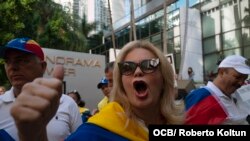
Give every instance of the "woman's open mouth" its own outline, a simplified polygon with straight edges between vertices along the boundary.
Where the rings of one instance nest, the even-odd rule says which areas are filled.
[[[147,91],[148,87],[146,83],[143,81],[135,81],[133,84],[134,88],[136,91],[136,96],[140,98],[144,98],[148,95]]]

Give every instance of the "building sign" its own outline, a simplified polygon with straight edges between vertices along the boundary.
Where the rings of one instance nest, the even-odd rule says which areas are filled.
[[[96,107],[98,103],[103,97],[103,95],[100,89],[97,89],[97,85],[102,77],[104,76],[104,71],[106,62],[105,60],[105,56],[103,55],[99,55],[84,53],[68,51],[59,50],[43,48],[43,50],[45,53],[45,60],[47,63],[47,68],[44,76],[47,77],[51,77],[53,70],[53,69],[56,64],[60,64],[64,66],[64,72],[65,70],[64,79],[64,87],[65,93],[66,93],[73,90],[77,90],[86,104],[86,107],[92,110],[92,109],[97,108]]]
[[[45,60],[47,63],[55,65],[56,64],[60,64],[64,66],[65,76],[70,76],[75,77],[77,76],[76,72],[76,68],[77,66],[82,67],[91,67],[95,68],[96,67],[101,68],[101,65],[99,60],[95,59],[86,59],[76,58],[65,56],[60,56],[62,55],[56,56],[58,55],[52,55],[50,56],[46,55]],[[53,70],[53,68],[47,68],[46,73],[50,76]]]

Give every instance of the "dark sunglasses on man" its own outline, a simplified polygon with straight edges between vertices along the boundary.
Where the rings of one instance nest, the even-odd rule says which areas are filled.
[[[160,62],[159,63],[159,58],[155,59],[147,59],[143,60],[139,63],[137,63],[130,61],[126,61],[118,63],[118,66],[121,74],[124,75],[128,75],[126,76],[133,74],[135,71],[137,67],[139,67],[143,73],[150,74],[148,73],[153,73],[156,69],[158,66]]]

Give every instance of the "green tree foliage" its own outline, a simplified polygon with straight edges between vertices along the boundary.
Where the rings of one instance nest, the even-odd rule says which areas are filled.
[[[95,22],[93,28],[93,25],[87,23],[85,17],[84,20],[79,20],[79,17],[70,14],[65,11],[61,5],[55,3],[51,0],[0,0],[0,46],[4,45],[10,40],[14,38],[21,37],[29,37],[35,40],[42,46],[46,48],[52,48],[56,49],[83,52],[88,52],[88,43],[87,36],[90,32],[95,26]],[[4,67],[0,65],[0,83],[6,83],[7,79],[5,75]]]
[[[3,45],[8,41],[13,38],[26,36],[34,39],[40,43],[43,47],[50,48],[75,51],[86,52],[86,38],[81,30],[75,30],[79,28],[74,28],[74,23],[77,23],[73,20],[79,20],[77,19],[73,19],[72,15],[63,10],[62,6],[53,2],[50,0],[7,0],[0,3],[0,15],[1,19],[0,26],[0,44]]]
[[[103,32],[99,32],[99,33],[93,35],[87,38],[87,42],[88,44],[87,49],[89,50],[102,44],[103,36]]]
[[[90,35],[93,30],[94,32],[95,28],[96,30],[97,24],[101,24],[97,22],[87,23],[87,20],[85,14],[81,20],[81,24],[80,27],[79,27],[82,33],[83,33],[87,40],[87,45],[86,49],[89,50],[95,47],[100,45],[101,43],[102,45],[103,32],[101,31],[97,33]]]
[[[87,20],[85,14],[81,20],[81,24],[80,29],[86,38],[87,37],[88,37],[91,31],[92,31],[97,27],[95,26],[99,23],[95,22],[91,23],[87,23]]]

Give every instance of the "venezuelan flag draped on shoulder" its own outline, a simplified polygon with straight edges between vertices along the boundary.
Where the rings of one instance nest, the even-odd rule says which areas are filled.
[[[221,124],[226,120],[227,116],[227,114],[224,108],[220,102],[213,93],[211,93],[207,87],[205,87],[193,91],[188,95],[187,96],[185,100],[186,108],[186,119],[185,123],[188,124],[202,124],[206,125],[209,124],[213,125],[217,124]]]
[[[77,131],[70,135],[66,140],[67,141],[73,141],[71,140],[78,141],[86,140],[97,141],[147,141],[148,139],[148,130],[142,127],[141,125],[134,122],[129,122],[122,107],[117,103],[115,102],[110,102],[98,113],[88,119],[88,121],[80,126]]]

